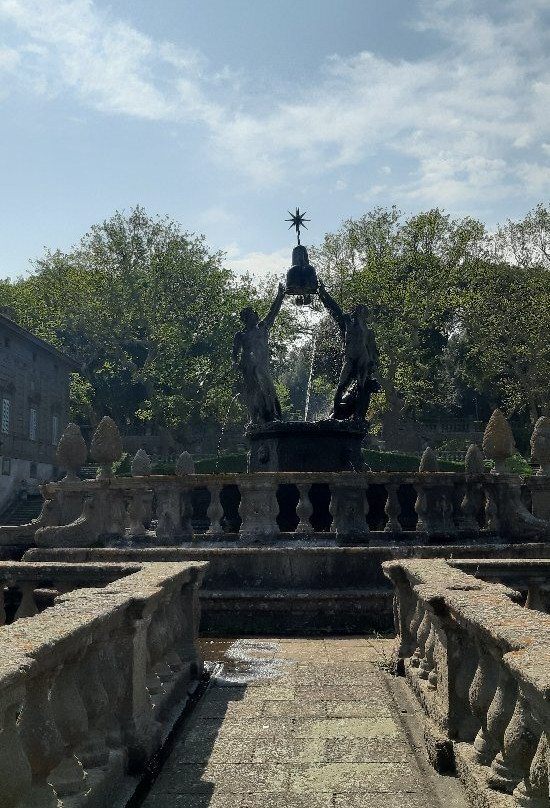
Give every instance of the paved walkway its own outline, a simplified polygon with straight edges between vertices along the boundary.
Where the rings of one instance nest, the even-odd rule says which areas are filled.
[[[433,788],[433,776],[415,755],[400,715],[408,710],[394,701],[383,667],[389,660],[391,641],[356,638],[343,639],[267,640],[237,640],[226,652],[226,663],[184,725],[170,755],[141,808],[287,808],[438,808],[441,804]],[[464,804],[445,798],[446,806]]]

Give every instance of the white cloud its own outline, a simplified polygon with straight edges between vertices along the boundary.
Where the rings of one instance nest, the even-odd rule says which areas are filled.
[[[237,244],[229,244],[223,250],[226,254],[226,264],[233,270],[242,274],[249,274],[256,277],[264,277],[272,274],[282,278],[290,266],[291,253],[288,248],[282,248],[271,253],[255,252],[243,254]]]
[[[36,93],[72,92],[83,102],[108,113],[169,122],[178,127],[191,121],[206,128],[208,153],[223,169],[233,169],[258,187],[271,188],[299,172],[307,179],[366,161],[385,160],[379,171],[392,177],[393,186],[374,185],[366,194],[378,194],[385,186],[394,195],[446,204],[483,194],[488,199],[528,189],[539,191],[548,166],[543,160],[550,123],[550,90],[542,0],[499,0],[491,12],[470,0],[421,0],[417,27],[439,37],[443,48],[417,60],[392,60],[367,52],[344,58],[335,55],[326,62],[314,86],[305,86],[297,98],[275,104],[266,111],[258,107],[257,93],[247,91],[246,79],[229,68],[210,72],[206,59],[191,49],[185,51],[168,42],[157,41],[87,0],[0,0],[0,19],[15,26],[24,44],[17,49],[0,50],[0,70],[15,70]],[[393,153],[411,169],[406,181],[386,163]],[[342,179],[332,187],[343,191]]]

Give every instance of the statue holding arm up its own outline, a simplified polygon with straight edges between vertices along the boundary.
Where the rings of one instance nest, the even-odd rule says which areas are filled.
[[[332,418],[343,419],[352,413],[354,420],[364,420],[370,403],[371,394],[380,390],[380,385],[372,375],[378,365],[379,356],[374,333],[367,323],[368,308],[359,303],[350,314],[343,313],[339,306],[326,290],[321,280],[319,286],[319,297],[339,327],[344,343],[344,359],[335,396]],[[353,401],[353,390],[355,386],[355,401]]]
[[[285,294],[284,284],[279,284],[277,295],[274,300],[266,317],[261,321],[256,311],[249,306],[241,311],[240,318],[244,325],[244,329],[235,335],[232,355],[234,364],[241,374],[242,380],[241,390],[253,424],[267,423],[282,419],[280,404],[271,375],[268,341],[269,332],[281,307]]]

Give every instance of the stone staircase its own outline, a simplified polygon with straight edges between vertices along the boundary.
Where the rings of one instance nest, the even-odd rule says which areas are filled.
[[[10,503],[0,516],[0,526],[5,525],[21,525],[26,524],[39,516],[42,507],[43,499],[41,494],[30,494],[25,498],[19,497]]]

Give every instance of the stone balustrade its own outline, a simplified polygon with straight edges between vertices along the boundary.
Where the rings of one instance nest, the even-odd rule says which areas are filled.
[[[200,563],[112,564],[47,564],[23,563],[0,566],[0,580],[36,587],[54,583],[72,586],[86,574],[90,586],[57,596],[54,606],[25,619],[18,619],[0,629],[0,800],[1,808],[56,808],[60,806],[106,808],[124,805],[136,788],[137,778],[169,732],[201,674],[202,663],[197,643],[199,612],[197,593],[205,565]]]
[[[550,808],[550,794],[548,781],[550,720],[550,617],[538,611],[519,606],[520,594],[500,583],[491,583],[472,577],[453,564],[440,560],[402,560],[383,563],[384,571],[395,586],[395,616],[398,632],[398,664],[426,714],[425,737],[431,762],[442,771],[455,766],[473,804],[494,807]]]
[[[319,533],[330,534],[340,543],[385,544],[392,542],[474,541],[497,536],[515,540],[545,538],[550,534],[550,523],[525,507],[520,478],[511,474],[474,474],[427,471],[417,472],[266,473],[128,477],[49,483],[41,487],[46,501],[31,542],[26,535],[27,546],[83,547],[124,542],[157,546],[175,545],[195,540],[278,541],[283,533],[286,538],[314,540]],[[536,477],[537,493],[550,498],[550,478]],[[12,541],[12,528],[0,528],[0,544]]]

